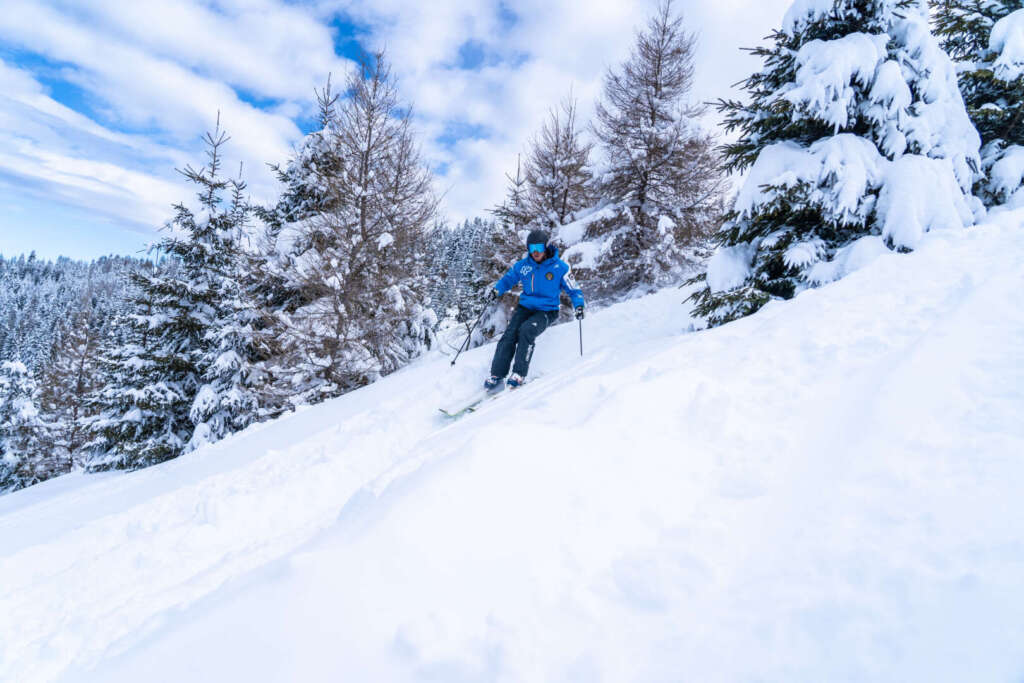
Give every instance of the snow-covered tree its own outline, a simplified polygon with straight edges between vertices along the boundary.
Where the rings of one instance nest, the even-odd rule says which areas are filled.
[[[532,142],[525,170],[526,191],[525,196],[525,211],[537,225],[551,229],[570,220],[575,212],[592,204],[589,188],[591,177],[588,167],[591,143],[583,140],[581,128],[577,119],[577,104],[571,93],[556,109],[551,109],[546,120]]]
[[[981,137],[981,160],[985,176],[974,188],[987,206],[1008,204],[1014,207],[1024,206],[1024,193],[1018,193],[1024,181],[1024,4],[1019,0],[943,0],[934,3],[933,24],[944,49],[958,63],[960,88],[969,114]]]
[[[270,207],[254,206],[253,213],[263,226],[256,232],[254,248],[246,251],[243,290],[247,299],[255,305],[257,316],[253,323],[254,340],[261,353],[260,367],[263,373],[260,395],[260,415],[264,418],[272,418],[293,407],[296,401],[317,400],[293,397],[310,395],[310,387],[321,381],[305,371],[297,372],[295,360],[301,346],[297,341],[294,326],[285,334],[295,311],[314,303],[320,295],[320,287],[297,273],[298,256],[327,244],[329,237],[314,226],[318,214],[338,209],[340,198],[331,188],[334,179],[343,173],[344,161],[337,139],[339,94],[333,91],[329,75],[325,88],[315,92],[319,114],[319,127],[302,140],[295,153],[284,166],[273,166],[282,188],[280,198]]]
[[[45,479],[47,463],[41,447],[45,437],[46,427],[41,418],[36,398],[36,385],[27,367],[18,360],[0,362],[0,493],[29,486]]]
[[[502,221],[478,218],[466,221],[461,225],[432,236],[444,246],[437,248],[440,276],[435,286],[440,306],[434,308],[440,318],[439,335],[453,347],[463,342],[466,335],[481,314],[485,313],[476,328],[470,346],[479,345],[504,329],[514,307],[514,300],[509,297],[485,309],[487,292],[515,261],[522,257],[525,245],[518,232]],[[455,329],[450,335],[444,332]]]
[[[526,198],[528,190],[527,180],[522,167],[521,155],[517,155],[516,171],[514,175],[506,173],[507,184],[506,189],[506,196],[503,202],[489,211],[511,230],[517,230],[532,221],[534,217],[530,215]]]
[[[711,137],[696,123],[702,109],[687,102],[693,82],[695,37],[684,30],[682,17],[673,12],[671,0],[663,0],[643,31],[637,33],[635,46],[626,62],[605,74],[602,98],[598,101],[593,129],[605,164],[595,175],[600,191],[611,205],[604,219],[590,222],[581,240],[591,243],[584,254],[568,254],[571,263],[579,266],[577,277],[587,288],[623,294],[630,290],[655,288],[678,279],[687,257],[687,237],[695,232],[707,232],[717,219],[713,211],[722,188],[722,177]]]
[[[187,169],[186,176],[205,190],[202,195],[205,225],[192,223],[189,227],[194,240],[203,239],[211,248],[203,271],[208,289],[216,292],[216,297],[208,301],[212,312],[204,337],[206,344],[203,355],[197,359],[202,381],[191,406],[190,417],[195,427],[188,448],[193,449],[243,429],[257,419],[259,404],[257,393],[264,376],[257,362],[255,328],[260,316],[257,306],[245,293],[242,283],[243,254],[239,242],[248,222],[249,208],[244,193],[246,186],[240,177],[229,181],[232,201],[226,210],[211,202],[217,182],[214,159],[209,167],[198,171]],[[217,150],[211,147],[211,157]]]
[[[966,113],[952,62],[929,31],[927,4],[921,0],[796,0],[769,45],[753,51],[764,60],[764,68],[744,81],[750,102],[720,101],[727,130],[740,132],[736,141],[723,147],[729,170],[748,174],[718,238],[720,246],[708,265],[705,288],[696,294],[696,311],[715,325],[752,313],[771,299],[788,299],[804,288],[837,279],[881,249],[912,249],[926,230],[970,225],[981,204],[970,193],[979,165],[979,138]]]
[[[101,376],[99,365],[99,353],[103,335],[107,332],[107,320],[100,318],[94,309],[83,307],[64,327],[59,347],[54,350],[53,356],[41,372],[39,403],[46,420],[52,425],[51,438],[48,448],[54,467],[53,475],[71,471],[76,464],[76,457],[88,438],[84,420],[88,414],[87,405],[88,396],[98,390]],[[91,299],[90,291],[83,294]]]
[[[247,210],[241,199],[241,182],[221,177],[221,147],[227,140],[218,122],[215,132],[205,135],[208,163],[198,170],[188,166],[181,173],[198,187],[198,212],[181,203],[175,206],[175,216],[168,226],[171,234],[158,244],[165,265],[154,273],[136,272],[130,276],[138,292],[131,312],[124,318],[127,330],[119,344],[106,348],[106,384],[91,403],[102,415],[91,423],[94,433],[91,468],[136,468],[161,462],[250,424],[255,418],[255,400],[251,385],[248,311],[240,300],[238,282],[238,234]],[[224,190],[234,187],[234,201],[222,207]]]
[[[480,314],[485,294],[525,252],[525,243],[526,231],[517,229],[500,221],[486,223],[473,256],[472,277],[469,282],[472,299],[475,303],[473,318]],[[510,297],[504,297],[499,302],[489,308],[477,327],[476,338],[471,341],[475,346],[503,332],[515,308],[515,301]]]
[[[292,311],[312,300],[313,294],[300,288],[288,272],[292,269],[291,254],[311,248],[327,237],[311,229],[307,219],[336,208],[340,198],[330,188],[333,179],[343,174],[344,163],[335,134],[338,123],[337,104],[339,95],[332,91],[331,80],[329,76],[326,86],[316,93],[319,116],[319,128],[305,137],[292,158],[283,166],[272,166],[282,187],[281,195],[272,207],[253,206],[253,213],[264,226],[255,248],[247,254],[246,288],[251,298],[272,315],[280,311]]]
[[[272,371],[280,378],[279,385],[292,394],[292,402],[315,402],[361,386],[402,366],[429,346],[436,318],[428,306],[425,254],[428,241],[426,235],[434,219],[437,201],[431,189],[431,174],[421,159],[411,127],[411,111],[400,103],[396,84],[383,53],[365,56],[347,79],[345,98],[326,98],[330,112],[324,118],[325,128],[305,140],[290,168],[312,169],[307,176],[323,199],[314,211],[284,226],[280,234],[289,244],[278,264],[290,290],[302,293],[294,309],[279,311],[276,318],[282,344],[280,361]],[[331,159],[329,171],[305,159]]]
[[[31,449],[33,460],[27,464],[37,481],[68,472],[82,459],[80,451],[86,440],[84,422],[89,416],[86,397],[99,386],[98,355],[100,344],[126,298],[125,273],[132,268],[146,269],[151,265],[139,259],[124,257],[104,257],[88,263],[61,257],[53,261],[43,261],[30,256],[16,259],[0,259],[0,361],[21,361],[23,351],[30,362],[23,363],[39,388],[32,395],[44,430],[36,432]]]
[[[442,258],[439,264],[438,297],[444,304],[443,309],[435,309],[441,316],[448,315],[461,322],[474,317],[479,311],[479,294],[473,286],[474,281],[479,275],[476,270],[478,253],[493,224],[478,218],[473,218],[452,229],[444,231],[435,237],[443,242]]]
[[[281,225],[292,223],[335,208],[340,198],[330,188],[332,179],[340,175],[345,167],[345,161],[336,143],[335,134],[338,127],[338,94],[332,90],[330,75],[323,90],[315,92],[318,110],[318,128],[306,136],[295,154],[283,168],[279,165],[272,166],[282,186],[282,194],[272,209],[256,210],[258,216],[279,229]]]
[[[158,439],[175,425],[168,417],[168,408],[181,401],[177,393],[159,380],[158,366],[149,350],[149,331],[146,317],[154,308],[146,286],[157,273],[128,275],[134,290],[122,312],[113,320],[108,333],[102,341],[99,353],[97,386],[86,397],[86,415],[82,420],[86,433],[86,440],[81,449],[83,466],[88,471],[141,467],[173,457],[184,446],[185,426],[179,428],[171,448],[163,447]],[[177,265],[174,261],[161,267]]]
[[[53,261],[44,261],[31,256],[11,259],[0,258],[0,360],[20,359],[38,379],[51,359],[63,348],[63,336],[68,328],[68,321],[75,319],[85,310],[92,310],[97,321],[108,319],[121,298],[120,275],[137,264],[139,260],[126,257],[105,257],[89,263],[61,257]]]

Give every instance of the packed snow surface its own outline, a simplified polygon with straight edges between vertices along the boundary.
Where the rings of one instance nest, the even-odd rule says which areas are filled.
[[[862,248],[857,271],[836,282],[712,331],[690,332],[682,291],[673,289],[587,315],[582,359],[576,323],[556,326],[540,337],[530,383],[456,422],[444,422],[436,407],[474,389],[488,368],[492,345],[464,353],[455,369],[437,353],[365,389],[260,426],[161,466],[125,475],[67,476],[0,498],[0,681],[558,681],[835,681],[1019,681],[1024,675],[1024,457],[1024,212],[1008,212],[978,228],[929,232],[910,255]]]

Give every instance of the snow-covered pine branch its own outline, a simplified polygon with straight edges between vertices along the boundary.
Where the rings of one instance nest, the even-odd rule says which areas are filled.
[[[932,22],[943,47],[957,63],[960,88],[969,114],[981,137],[981,161],[984,177],[978,180],[974,190],[987,206],[1007,205],[1013,208],[1024,206],[1024,192],[1020,192],[1024,179],[1024,8],[1019,0],[945,0],[936,3]]]

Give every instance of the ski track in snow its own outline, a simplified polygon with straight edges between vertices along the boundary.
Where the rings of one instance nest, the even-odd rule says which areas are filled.
[[[453,370],[442,356],[429,357],[367,388],[250,430],[180,459],[128,475],[68,476],[0,499],[0,681],[245,680],[841,680],[1018,680],[1024,672],[1024,546],[1020,534],[1024,462],[1024,304],[1024,214],[1005,214],[992,224],[966,231],[929,234],[913,255],[888,254],[844,279],[715,330],[686,335],[684,292],[674,289],[598,312],[584,321],[585,358],[579,358],[576,322],[555,327],[541,336],[533,363],[537,380],[450,424],[436,407],[483,380],[494,346],[466,352]]]

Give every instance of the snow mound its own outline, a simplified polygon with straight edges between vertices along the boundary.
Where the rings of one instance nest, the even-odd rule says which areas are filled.
[[[1024,147],[1017,145],[1011,145],[1000,152],[999,157],[991,166],[989,170],[989,186],[995,195],[1007,198],[1005,203],[1012,208],[1020,208],[1024,200],[1024,194],[1020,191],[1022,183],[1024,183]]]
[[[707,283],[712,292],[726,291],[740,286],[749,275],[750,267],[757,249],[757,244],[744,243],[736,245],[717,248],[709,261],[707,272]]]
[[[989,47],[990,51],[999,55],[993,64],[993,71],[998,79],[1009,82],[1018,79],[1024,72],[1024,9],[1018,9],[997,21],[992,28],[989,40]]]
[[[930,230],[962,228],[972,224],[974,220],[973,213],[956,183],[950,160],[944,159],[931,159],[918,155],[906,155],[899,158],[888,167],[883,188],[878,198],[878,212],[884,238],[901,247],[914,248],[919,244],[924,234]]]
[[[842,278],[853,272],[862,268],[881,256],[891,253],[882,238],[874,235],[869,235],[860,238],[848,245],[839,249],[830,261],[817,261],[808,272],[807,278],[810,283],[817,285],[828,283]]]

